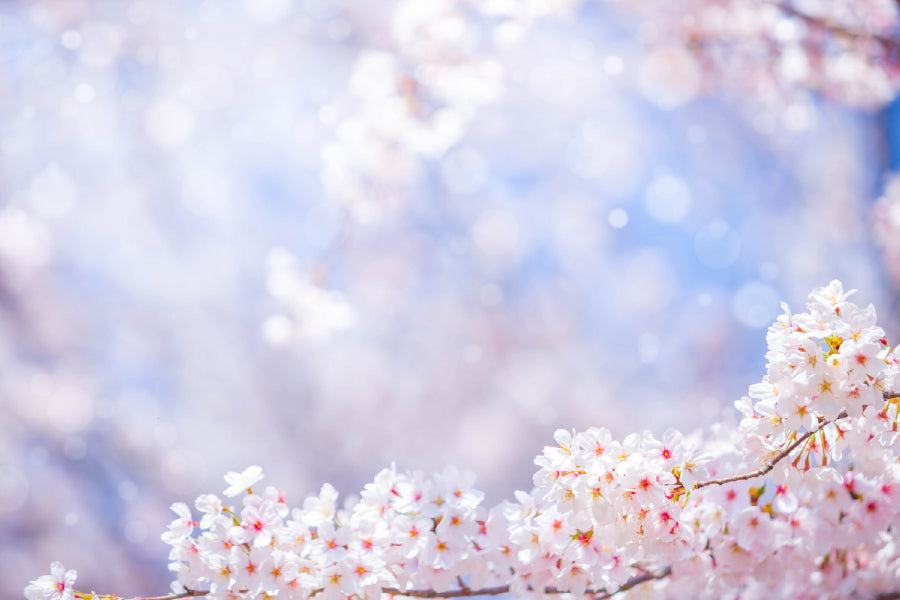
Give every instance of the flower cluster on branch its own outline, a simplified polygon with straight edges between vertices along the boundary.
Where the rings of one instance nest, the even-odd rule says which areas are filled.
[[[196,596],[218,599],[367,600],[387,596],[438,598],[507,594],[527,599],[568,593],[598,599],[640,592],[641,597],[892,597],[900,587],[900,550],[895,535],[900,516],[900,468],[897,445],[900,397],[896,390],[900,360],[877,325],[875,309],[850,303],[839,281],[810,293],[806,312],[793,315],[787,307],[768,332],[767,374],[736,404],[742,416],[738,429],[717,423],[706,436],[668,430],[660,439],[647,431],[616,440],[606,428],[592,428],[582,432],[556,431],[554,441],[535,460],[534,488],[492,507],[484,506],[473,475],[451,466],[433,476],[385,468],[358,495],[341,502],[330,483],[292,508],[276,487],[257,488],[263,474],[259,466],[226,475],[224,495],[200,495],[192,508],[181,502],[171,505],[177,516],[163,535],[176,581],[167,600]],[[74,591],[75,573],[54,562],[50,573],[32,582],[25,590],[27,600],[65,600],[112,597]]]

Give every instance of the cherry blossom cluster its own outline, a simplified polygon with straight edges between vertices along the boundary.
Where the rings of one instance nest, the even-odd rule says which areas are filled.
[[[847,448],[857,461],[857,467],[873,473],[881,472],[896,435],[899,416],[897,401],[883,402],[884,391],[895,389],[898,359],[886,342],[884,330],[877,326],[875,309],[870,305],[863,309],[848,301],[840,282],[836,281],[810,294],[807,313],[793,315],[785,304],[784,313],[768,331],[767,374],[761,382],[751,386],[749,395],[736,404],[744,417],[741,424],[746,450],[767,461],[797,440],[798,431],[815,432],[805,443],[805,460],[817,461],[823,465],[839,460]]]
[[[708,550],[672,567],[684,586],[693,578],[696,588],[709,590],[710,580],[721,583],[719,592],[742,588],[742,597],[778,596],[845,597],[858,593],[865,597],[895,593],[900,584],[896,566],[900,552],[893,535],[900,512],[900,465],[898,461],[898,356],[887,343],[872,306],[861,308],[846,299],[850,295],[837,280],[811,292],[805,313],[792,314],[788,307],[768,331],[767,375],[736,405],[743,415],[738,434],[718,430],[719,440],[706,448],[717,457],[708,470],[714,478],[695,484],[685,509]]]
[[[274,486],[258,491],[263,474],[258,465],[226,475],[225,499],[240,498],[238,505],[211,494],[198,497],[193,509],[181,502],[171,505],[177,517],[161,537],[170,547],[170,569],[177,574],[170,599],[203,595],[213,598],[368,600],[382,596],[453,597],[508,593],[521,598],[568,593],[603,598],[616,593],[658,598],[895,597],[900,589],[900,549],[895,534],[900,522],[900,464],[897,444],[900,394],[896,390],[900,361],[877,325],[874,308],[852,304],[839,281],[811,293],[805,313],[793,314],[787,307],[768,333],[767,374],[737,406],[743,416],[737,429],[717,423],[706,436],[667,430],[660,440],[648,431],[618,440],[606,429],[592,428],[580,433],[561,430],[535,460],[534,489],[487,509],[470,473],[450,467],[432,476],[384,468],[358,495],[339,503],[337,491],[329,483],[294,508]],[[27,600],[69,600],[94,596],[74,591],[75,573],[54,562],[50,573],[32,582],[25,590]]]
[[[485,513],[480,505],[483,495],[471,487],[474,476],[449,468],[428,481],[420,473],[400,474],[394,469],[384,469],[362,492],[358,500],[338,506],[336,490],[326,483],[318,495],[306,498],[301,508],[290,509],[273,486],[260,495],[250,489],[263,476],[260,467],[251,467],[241,473],[230,473],[225,497],[247,492],[240,508],[226,507],[220,498],[210,495],[198,497],[196,506],[204,516],[196,523],[189,508],[183,504],[172,505],[179,518],[171,524],[163,539],[172,546],[170,567],[178,573],[178,583],[192,590],[207,584],[214,598],[237,593],[249,597],[282,594],[290,598],[306,598],[320,595],[324,598],[373,597],[384,588],[415,587],[449,590],[468,569],[464,564],[486,544]]]

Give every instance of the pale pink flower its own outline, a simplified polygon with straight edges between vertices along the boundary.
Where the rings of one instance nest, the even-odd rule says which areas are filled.
[[[432,530],[433,524],[432,520],[424,517],[419,517],[408,515],[399,515],[394,522],[393,526],[396,533],[395,542],[399,544],[398,549],[401,554],[407,558],[411,558],[418,554],[429,541],[429,537],[433,536]]]
[[[74,585],[77,575],[75,570],[66,570],[60,562],[52,562],[50,575],[42,575],[38,579],[31,581],[24,591],[25,597],[29,600],[74,600]]]
[[[198,497],[195,502],[195,507],[204,514],[199,524],[202,529],[209,529],[223,512],[224,508],[222,501],[216,496],[212,494],[205,494]]]
[[[230,486],[222,493],[226,496],[233,497],[245,491],[250,491],[251,486],[260,481],[263,477],[262,467],[254,465],[247,468],[240,473],[234,472],[230,472],[225,475],[225,480]]]
[[[338,494],[334,487],[326,482],[321,488],[318,496],[312,496],[308,497],[304,500],[303,507],[302,518],[305,523],[311,527],[317,527],[334,519],[336,512],[336,505]]]
[[[282,526],[282,520],[275,505],[270,502],[263,502],[256,505],[248,505],[241,511],[241,526],[248,534],[245,539],[252,540],[254,546],[260,547],[269,545],[272,540],[273,532]]]
[[[167,531],[160,536],[164,542],[168,544],[174,544],[179,540],[190,536],[194,528],[197,524],[193,519],[190,509],[186,504],[179,502],[171,505],[171,510],[177,514],[178,518],[170,523]]]

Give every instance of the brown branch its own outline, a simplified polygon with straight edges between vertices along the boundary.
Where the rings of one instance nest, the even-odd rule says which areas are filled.
[[[847,411],[842,411],[836,418],[831,421],[823,421],[816,429],[807,432],[797,439],[789,446],[780,452],[769,462],[759,469],[748,473],[717,479],[713,479],[693,485],[695,486],[691,489],[697,489],[711,485],[720,485],[737,481],[751,479],[763,476],[767,474],[773,469],[775,465],[786,457],[810,437],[820,431],[827,425],[848,416]],[[896,398],[900,398],[900,391],[886,391],[882,393],[885,400]]]
[[[391,595],[403,596],[421,598],[451,598],[477,596],[483,595],[488,596],[504,594],[510,592],[510,586],[501,586],[474,590],[467,588],[442,592],[438,592],[434,590],[400,590],[397,588],[382,588],[382,592]]]
[[[75,592],[76,598],[92,598],[96,599],[101,598],[116,600],[176,600],[193,597],[200,597],[208,595],[210,592],[206,590],[191,590],[189,589],[184,592],[171,594],[162,596],[150,597],[135,597],[128,599],[119,598],[118,596],[103,594],[94,594]]]
[[[382,588],[382,593],[397,596],[420,598],[452,598],[502,595],[510,592],[510,585],[476,589],[468,588],[459,578],[460,589],[439,592],[434,590],[401,590],[397,588]],[[629,579],[620,587],[613,591],[597,590],[587,590],[584,594],[599,594],[591,600],[604,600],[647,581],[661,579],[671,574],[671,568],[667,567],[658,573],[645,572]],[[150,597],[135,597],[126,600],[177,600],[193,597],[200,597],[208,595],[210,591],[188,590],[184,592],[162,596]],[[544,588],[544,594],[559,594],[570,593],[568,589]],[[125,600],[112,595],[94,594],[92,598],[104,598],[118,600]],[[77,597],[90,598],[90,594],[76,592]],[[249,591],[245,589],[237,591],[242,594]]]
[[[618,593],[625,591],[648,581],[665,578],[671,574],[671,567],[666,567],[666,568],[657,573],[646,572],[640,575],[631,578],[619,588],[612,592],[604,592],[591,600],[603,600],[609,598]]]
[[[149,598],[134,598],[129,600],[177,600],[183,598],[204,596],[208,594],[208,591],[189,590],[182,593]]]
[[[809,431],[802,435],[786,448],[780,452],[769,462],[759,469],[748,473],[717,479],[708,480],[694,485],[693,489],[697,489],[711,485],[720,485],[737,481],[751,479],[763,476],[770,472],[776,464],[786,457],[810,437],[821,430],[827,425],[837,420],[848,416],[846,411],[842,411],[833,421],[823,421],[815,430]]]

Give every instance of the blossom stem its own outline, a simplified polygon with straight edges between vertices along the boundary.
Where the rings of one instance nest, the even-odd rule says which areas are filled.
[[[504,594],[509,593],[510,587],[507,585],[488,588],[476,589],[464,588],[442,592],[438,592],[434,590],[400,590],[397,588],[383,588],[381,592],[391,595],[403,596],[421,598],[451,598],[475,596],[487,596]]]
[[[609,592],[604,592],[599,595],[594,597],[592,600],[603,600],[611,597],[615,594],[632,588],[644,582],[665,578],[671,574],[671,567],[667,567],[656,573],[646,572],[631,578],[615,591]]]
[[[842,411],[833,421],[824,421],[815,429],[807,432],[798,438],[786,448],[777,454],[774,458],[759,469],[748,473],[722,478],[709,480],[695,484],[693,489],[697,489],[711,485],[721,485],[732,482],[751,479],[763,476],[767,474],[773,469],[776,464],[789,455],[809,438],[820,431],[828,424],[848,416],[846,411]]]
[[[786,448],[777,454],[774,458],[759,469],[748,473],[722,478],[709,480],[695,484],[692,489],[697,489],[711,485],[720,485],[737,481],[752,479],[766,475],[773,469],[776,464],[789,455],[809,438],[819,432],[827,425],[848,416],[847,411],[842,411],[834,420],[821,422],[818,427],[805,433],[798,438]],[[883,394],[884,399],[887,400],[900,397],[900,392],[896,391],[885,391]]]
[[[185,590],[187,591],[162,596],[148,597],[135,597],[127,599],[121,598],[117,596],[109,594],[94,594],[79,592],[75,592],[76,597],[88,600],[94,599],[95,600],[101,599],[108,600],[179,600],[185,598],[207,596],[210,592],[206,590]]]
[[[472,589],[462,584],[460,589],[439,592],[434,590],[401,590],[397,588],[382,588],[382,593],[391,595],[418,598],[452,598],[500,595],[510,593],[510,585],[476,589]],[[625,591],[650,580],[663,579],[671,574],[671,568],[667,567],[656,573],[644,572],[629,579],[618,588],[612,591],[601,590],[597,591],[587,590],[585,594],[598,594],[591,600],[602,600],[610,598],[617,593]],[[96,599],[119,600],[180,600],[185,598],[206,596],[211,592],[204,590],[188,590],[163,596],[149,597],[136,597],[128,599],[123,599],[113,595],[92,594],[76,593],[79,597]],[[546,588],[544,594],[559,594],[570,593],[568,589]]]

